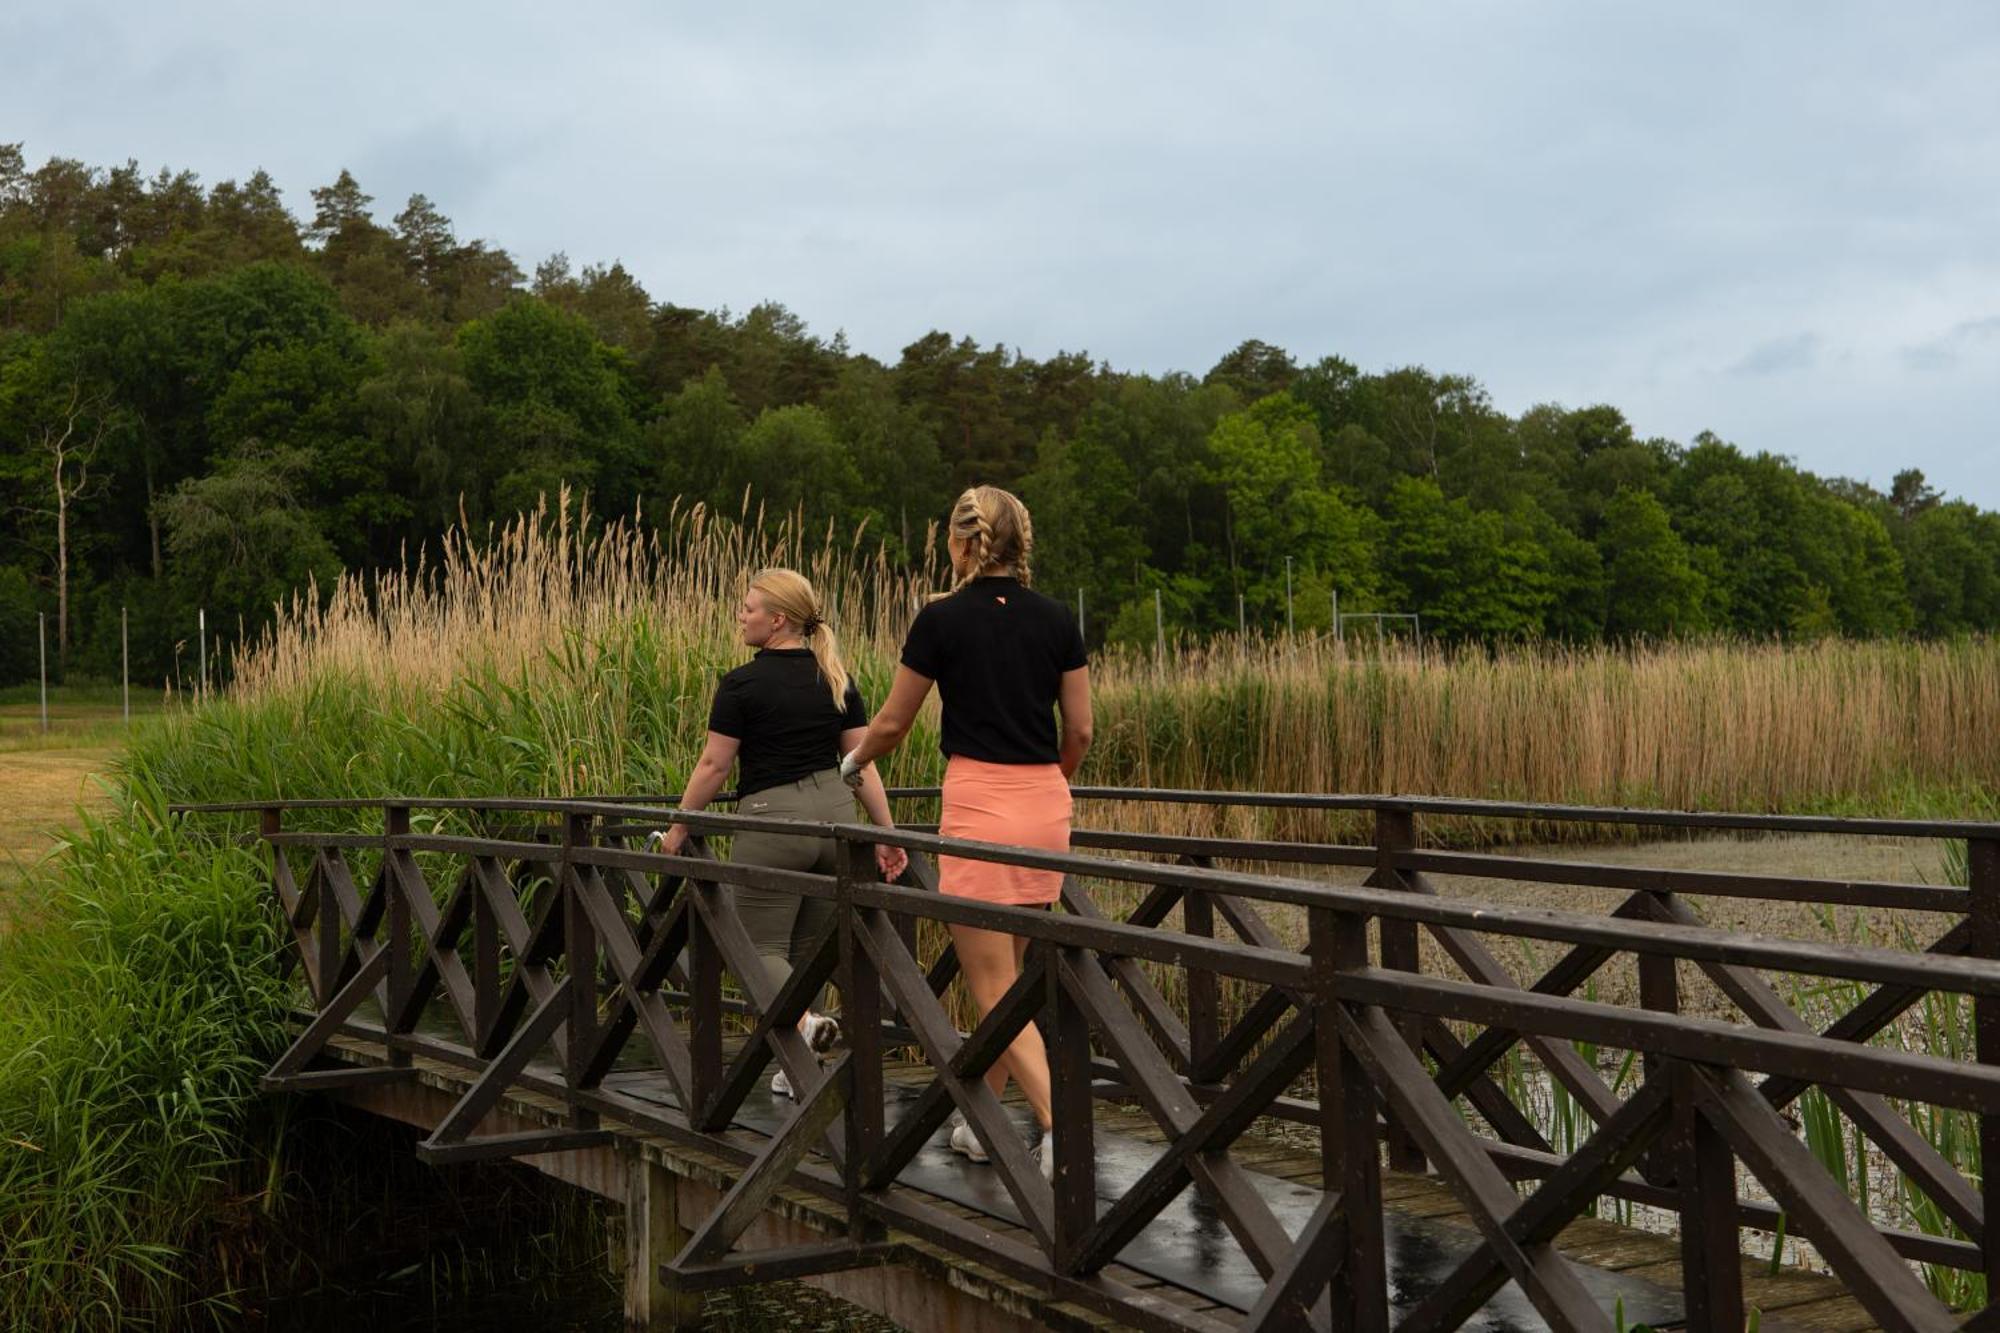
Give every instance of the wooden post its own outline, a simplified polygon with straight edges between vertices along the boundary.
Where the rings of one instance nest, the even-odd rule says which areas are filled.
[[[687,973],[689,996],[686,1022],[690,1053],[690,1091],[694,1107],[703,1108],[712,1105],[721,1083],[725,1066],[722,1005],[723,969],[721,955],[705,914],[691,903],[688,915]],[[703,892],[690,879],[682,891],[690,895]]]
[[[569,1011],[566,1018],[565,1083],[573,1094],[582,1087],[598,1028],[599,967],[597,933],[583,902],[583,885],[571,857],[574,849],[591,843],[593,817],[574,813],[565,818],[563,853],[558,889],[564,914],[564,945],[570,984],[568,999]],[[572,1096],[571,1124],[579,1128],[596,1128],[598,1115],[578,1105]]]
[[[637,1155],[627,1158],[623,1242],[624,1301],[626,1328],[632,1333],[662,1333],[703,1328],[703,1298],[700,1293],[679,1291],[665,1281],[662,1268],[686,1243],[690,1234],[679,1213],[679,1179],[659,1165]]]
[[[1972,953],[1981,958],[2000,959],[2000,838],[1972,838],[1967,842],[1972,938]],[[2000,1292],[2000,1224],[1990,1220],[2000,1218],[2000,1171],[1988,1171],[1981,1182],[1982,1197],[1989,1224],[1981,1238],[1982,1266],[1990,1293]],[[1983,1065],[2000,1064],[2000,1000],[1982,996],[1973,998],[1976,1060]],[[2000,1162],[2000,1114],[1986,1113],[1979,1116],[1979,1136],[1983,1162]]]
[[[1220,1040],[1220,1004],[1218,979],[1212,970],[1190,963],[1186,970],[1188,990],[1189,1078],[1196,1082],[1216,1082],[1225,1071],[1207,1069]],[[1215,935],[1213,905],[1207,893],[1195,889],[1186,893],[1182,901],[1183,925],[1188,934],[1209,938]]]
[[[1378,862],[1374,881],[1378,887],[1395,889],[1406,887],[1402,871],[1391,864],[1391,854],[1416,847],[1415,816],[1407,810],[1377,809],[1375,839]],[[1378,924],[1382,968],[1415,973],[1421,972],[1418,925],[1415,921],[1380,919]],[[1427,1168],[1422,1152],[1391,1110],[1386,1112],[1388,1160],[1391,1169],[1419,1174]],[[1415,1014],[1391,1013],[1391,1019],[1412,1051],[1422,1060],[1422,1018]]]
[[[1062,950],[1059,962],[1053,945],[1045,945],[1051,956],[1047,974],[1049,1022],[1046,1034],[1050,1065],[1055,1162],[1053,1174],[1053,1264],[1061,1273],[1077,1272],[1082,1242],[1097,1222],[1097,1206],[1090,1028],[1085,1012],[1063,980],[1064,971],[1098,965],[1081,950]]]
[[[1384,1333],[1389,1327],[1386,1250],[1374,1090],[1364,1067],[1340,1036],[1334,984],[1338,971],[1368,966],[1366,919],[1321,908],[1309,909],[1309,953],[1311,961],[1322,1160],[1322,1189],[1341,1194],[1345,1251],[1333,1286],[1332,1327],[1351,1333]]]
[[[1641,1007],[1652,1013],[1677,1014],[1680,1008],[1676,958],[1647,954],[1638,954],[1637,963]],[[1685,1114],[1677,1115],[1675,1127],[1665,1143],[1645,1158],[1642,1173],[1657,1185],[1671,1184],[1693,1149],[1681,1140],[1691,1128]],[[1657,1056],[1645,1055],[1640,1063],[1645,1081],[1671,1076],[1668,1062]],[[1682,1190],[1679,1203],[1684,1235],[1698,1202],[1690,1192]],[[1674,901],[1671,893],[1655,897],[1661,907],[1670,910]],[[1655,919],[1668,920],[1668,911],[1655,912]]]
[[[475,1039],[479,1053],[488,1058],[497,1053],[494,1041],[503,987],[501,964],[501,930],[498,917],[486,891],[486,877],[476,858],[469,868],[478,879],[473,898],[474,994]],[[504,881],[504,875],[496,865],[494,873]]]
[[[388,1004],[385,1038],[402,1029],[395,1023],[396,1016],[407,1012],[407,999],[414,982],[413,946],[412,941],[413,920],[409,904],[391,868],[390,840],[410,833],[410,813],[407,806],[391,804],[385,807],[385,835],[377,871],[381,881],[386,910],[383,914],[383,928],[388,934],[383,946],[390,951],[386,984]],[[410,1052],[391,1043],[388,1051],[390,1064],[401,1066],[411,1063]]]
[[[1686,1323],[1689,1329],[1741,1329],[1745,1323],[1734,1154],[1727,1141],[1702,1112],[1693,1094],[1691,1068],[1681,1063],[1656,1075],[1674,1079],[1675,1121],[1676,1177],[1684,1184],[1679,1194],[1681,1260]]]
[[[879,1238],[880,1226],[870,1226],[861,1198],[869,1164],[880,1152],[886,1137],[884,1054],[882,1047],[882,985],[879,970],[857,937],[860,924],[852,893],[857,885],[880,881],[872,845],[843,839],[838,846],[837,893],[839,963],[837,975],[841,999],[841,1023],[853,1056],[850,1069],[852,1084],[844,1113],[846,1124],[846,1153],[842,1167],[850,1236],[859,1243]]]

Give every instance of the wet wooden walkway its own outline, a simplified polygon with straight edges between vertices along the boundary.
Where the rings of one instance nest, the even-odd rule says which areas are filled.
[[[806,1277],[802,1280],[914,1329],[1028,1328],[1095,1330],[1119,1325],[1105,1314],[1062,1300],[967,1256],[908,1234],[891,1234],[903,1253],[897,1266]],[[689,1217],[703,1215],[740,1176],[741,1162],[647,1130],[645,1122],[680,1121],[671,1091],[658,1076],[631,1071],[607,1076],[605,1089],[648,1110],[635,1124],[612,1121],[617,1147],[570,1150],[515,1159],[625,1205],[636,1161],[665,1172]],[[1254,1303],[1262,1282],[1210,1210],[1191,1199],[1184,1215],[1156,1220],[1143,1254],[1106,1268],[1105,1276],[1183,1311],[1234,1324]],[[1664,1330],[1684,1328],[1678,1240],[1591,1216],[1572,1221],[1557,1237],[1557,1248],[1591,1273],[1607,1315]],[[1405,1307],[1479,1237],[1462,1201],[1435,1175],[1386,1171],[1381,1186],[1396,1242],[1389,1263]],[[1835,1278],[1747,1257],[1741,1263],[1746,1302],[1759,1313],[1762,1333],[1862,1333],[1882,1327]],[[949,1151],[942,1133],[891,1191],[989,1230],[1002,1242],[1030,1249],[1034,1241],[986,1170]],[[429,1131],[475,1080],[461,1065],[419,1056],[405,1078],[331,1092],[346,1102]],[[1271,1197],[1289,1196],[1300,1216],[1321,1196],[1319,1155],[1285,1127],[1271,1123],[1239,1140],[1232,1153]],[[1100,1170],[1109,1190],[1167,1141],[1155,1121],[1129,1107],[1106,1101],[1096,1111],[1098,1140]],[[793,1246],[845,1234],[846,1216],[820,1193],[786,1188],[773,1197],[762,1243]],[[509,1093],[493,1114],[500,1131],[561,1130],[570,1116],[561,1098],[522,1087]],[[751,1154],[760,1149],[785,1112],[761,1092],[720,1140]],[[327,1047],[333,1062],[356,1069],[387,1070],[383,1035],[359,1023]],[[1548,1326],[1517,1293],[1508,1293],[1464,1326],[1492,1333],[1523,1333]],[[930,1071],[901,1060],[887,1069],[887,1084],[907,1095],[921,1089]],[[685,1242],[685,1225],[644,1252],[617,1261],[634,1268]],[[545,1064],[528,1070],[531,1078],[559,1082],[560,1070]],[[1025,1109],[1009,1102],[1017,1124],[1028,1133]],[[821,1159],[813,1165],[832,1180],[832,1167]]]
[[[1916,1105],[1968,1114],[2000,1145],[2000,826],[1696,815],[1406,799],[1081,791],[1114,802],[1228,800],[1305,817],[1362,810],[1375,820],[1370,843],[1173,836],[1083,828],[1068,856],[856,825],[815,825],[588,801],[383,801],[381,831],[351,831],[357,802],[256,805],[301,986],[300,1032],[265,1078],[272,1090],[327,1093],[425,1129],[418,1155],[436,1165],[515,1159],[622,1203],[628,1315],[636,1328],[696,1327],[705,1290],[801,1277],[918,1330],[1132,1327],[1166,1333],[1305,1328],[1325,1333],[1652,1329],[1941,1332],[2000,1324],[1997,1312],[1949,1310],[1926,1280],[1954,1270],[2000,1274],[2000,1235],[1985,1224],[2000,1185],[1939,1154],[1905,1114]],[[1423,848],[1418,815],[1966,839],[1972,887],[1832,882],[1467,854]],[[1958,921],[1922,953],[1706,929],[1691,902],[1733,896],[1957,915]],[[1870,1216],[1801,1141],[1792,1105],[1814,1088],[1958,1233],[1905,1229]],[[732,906],[739,884],[830,901],[834,920],[773,985]],[[1021,979],[966,1033],[946,1001],[958,969],[945,926],[1002,930],[1030,941]],[[1056,1125],[1052,1180],[1031,1159],[1029,1122],[986,1088],[985,1074],[1031,1023],[1049,1047]],[[938,895],[925,857],[968,856],[1062,872],[1061,911],[1033,911]],[[1493,876],[1622,890],[1609,915],[1468,903],[1441,896],[1428,874]],[[1915,1006],[1938,994],[1969,1000],[1984,1060],[1962,1061],[1879,1042]],[[832,839],[841,851],[835,875],[780,871],[716,859],[704,839],[750,831]],[[1580,1112],[1562,1150],[1497,1067],[1529,1060]],[[1745,1229],[1807,1240],[1830,1274],[1780,1270],[1744,1254]],[[796,1028],[823,993],[836,993],[848,1044],[820,1060]],[[1772,980],[1788,975],[1855,1001],[1824,1028],[1793,1008]],[[1636,1005],[1575,995],[1618,958],[1637,968]],[[702,835],[678,857],[637,850],[636,835],[674,818]],[[1683,975],[1711,984],[1738,1009],[1735,1019],[1682,1013]],[[1562,950],[1540,976],[1517,976],[1495,949],[1529,942]],[[1285,865],[1368,867],[1364,888],[1271,874]],[[975,1167],[942,1142],[955,1110],[994,1157]],[[880,883],[872,846],[910,850],[910,879]],[[1675,1236],[1603,1221],[1628,1205],[1656,1209]],[[776,1068],[801,1095],[775,1101],[765,1089]],[[292,813],[349,829],[286,830]],[[1427,969],[1417,943],[1427,933],[1446,960]],[[1611,1080],[1586,1046],[1634,1072]]]

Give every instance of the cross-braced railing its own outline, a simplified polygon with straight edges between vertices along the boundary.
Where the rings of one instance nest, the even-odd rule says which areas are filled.
[[[277,894],[311,1001],[301,1033],[268,1076],[272,1087],[300,1089],[406,1078],[415,1055],[459,1065],[473,1080],[421,1149],[437,1163],[604,1144],[623,1126],[700,1144],[744,1169],[669,1270],[692,1288],[895,1261],[899,1234],[942,1245],[1133,1325],[1455,1329],[1511,1281],[1555,1329],[1612,1326],[1555,1237],[1604,1197],[1679,1212],[1687,1328],[1743,1327],[1742,1228],[1803,1235],[1883,1327],[1929,1331],[1960,1325],[1912,1265],[2000,1273],[2000,1238],[1985,1225],[1990,1188],[1911,1127],[1910,1104],[1970,1114],[1983,1147],[2000,1142],[2000,826],[1697,815],[1426,800],[1078,790],[1084,800],[1228,803],[1373,816],[1369,843],[1231,839],[1080,829],[1070,856],[945,839],[916,827],[816,826],[610,801],[386,801],[380,833],[286,831],[284,812],[340,802],[259,805]],[[1814,880],[1557,861],[1423,848],[1416,819],[1458,816],[1966,839],[1970,887]],[[1188,1311],[1109,1274],[1148,1224],[1190,1187],[1210,1203],[1265,1284],[1239,1322]],[[1439,1175],[1463,1203],[1478,1237],[1441,1283],[1391,1309],[1382,1192],[1384,1166]],[[1689,898],[1744,898],[1943,914],[1951,925],[1922,952],[1747,935],[1704,927]],[[1956,1233],[1933,1234],[1872,1219],[1787,1123],[1786,1108],[1816,1088]],[[1031,1241],[1011,1241],[893,1184],[955,1109],[981,1139]],[[944,997],[957,964],[924,921],[1009,931],[1033,942],[1021,980],[970,1033],[958,1031]],[[1303,1226],[1284,1224],[1231,1146],[1265,1116],[1316,1128],[1324,1194]],[[1045,1181],[984,1075],[1029,1022],[1042,1025],[1054,1076],[1055,1180]],[[771,986],[727,894],[740,884],[833,901],[834,919],[782,987]],[[1067,876],[1058,913],[983,904],[929,892],[924,857],[944,854],[1042,867]],[[780,1187],[806,1188],[844,1206],[849,1235],[821,1246],[745,1255],[734,1246]],[[1165,1143],[1130,1189],[1099,1199],[1092,1106],[1109,1097],[1139,1105]],[[1480,904],[1439,894],[1431,875],[1473,875],[1621,891],[1609,914]],[[837,838],[844,856],[831,877],[734,864],[709,855],[704,839],[754,830]],[[1974,1060],[1873,1042],[1930,995],[1970,996]],[[1588,1119],[1563,1153],[1495,1074],[1519,1047]],[[775,1133],[753,1149],[726,1132],[774,1060],[799,1096]],[[511,1088],[558,1098],[569,1124],[509,1134],[478,1131]],[[823,1068],[795,1025],[825,986],[837,990],[849,1047]],[[1859,1000],[1821,1029],[1789,1003],[1773,976],[1848,986]],[[910,1047],[930,1064],[931,1078],[892,1115],[883,1073],[890,1051]],[[336,1033],[383,1043],[386,1067],[315,1066]],[[1636,962],[1637,1004],[1577,997],[1615,959]],[[606,1078],[635,1064],[664,1077],[674,1111],[621,1094]],[[1511,939],[1564,950],[1538,977],[1516,977],[1495,945]],[[698,835],[681,857],[639,851],[633,833],[675,819]],[[874,843],[913,853],[905,884],[878,883]],[[1694,976],[1727,1000],[1727,1015],[1682,1013]],[[1270,872],[1315,867],[1366,869],[1361,887]],[[1609,1079],[1589,1049],[1628,1053],[1638,1080]],[[1446,966],[1423,972],[1426,934]]]

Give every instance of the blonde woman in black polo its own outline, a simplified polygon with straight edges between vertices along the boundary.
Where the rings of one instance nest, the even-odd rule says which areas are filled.
[[[840,756],[863,738],[869,717],[810,582],[790,569],[767,569],[754,576],[736,613],[742,642],[758,650],[753,659],[723,676],[712,704],[705,747],[683,791],[680,809],[705,809],[737,767],[738,814],[821,823],[853,822],[855,796],[838,773]],[[783,985],[806,950],[833,917],[834,903],[777,889],[731,886],[730,896],[775,989]],[[837,844],[831,839],[753,832],[734,837],[732,861],[830,875],[837,867]],[[893,823],[883,785],[871,766],[863,775],[857,792],[871,822],[887,827]],[[799,1027],[814,1050],[825,1050],[838,1036],[838,1023],[830,1017],[808,1010]],[[876,847],[876,860],[885,880],[900,878],[908,861],[900,848]],[[670,854],[680,854],[689,837],[686,825],[676,824],[653,834],[657,847]],[[781,1070],[771,1079],[774,1093],[793,1095]]]
[[[1030,589],[1033,527],[1021,500],[1000,488],[979,485],[962,493],[950,514],[946,541],[956,577],[953,590],[924,606],[910,628],[890,693],[862,742],[842,759],[842,774],[864,775],[867,764],[900,744],[934,684],[942,698],[940,747],[948,758],[942,791],[940,831],[945,836],[1063,852],[1069,849],[1072,804],[1069,783],[1092,741],[1092,715],[1087,665],[1079,626],[1063,605]],[[940,855],[939,890],[943,894],[1020,907],[1048,907],[1060,896],[1061,872]],[[1011,933],[953,924],[950,929],[966,984],[982,1019],[1019,978],[1027,941]],[[1031,1024],[1022,1030],[986,1079],[997,1096],[1013,1078],[1044,1130],[1051,1131],[1051,1076],[1041,1033]],[[988,1160],[986,1148],[961,1117],[954,1124],[949,1145],[975,1162]],[[1044,1175],[1053,1169],[1053,1132],[1045,1132],[1038,1154]]]

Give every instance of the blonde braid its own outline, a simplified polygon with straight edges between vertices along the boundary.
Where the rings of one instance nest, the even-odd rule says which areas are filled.
[[[966,572],[956,577],[951,589],[940,596],[955,594],[994,566],[1010,566],[1024,587],[1031,579],[1032,528],[1026,507],[1012,494],[991,486],[975,486],[958,496],[948,520],[948,531],[966,545]],[[1009,529],[1005,543],[996,532],[996,518],[1004,516],[1005,522],[998,525]]]

